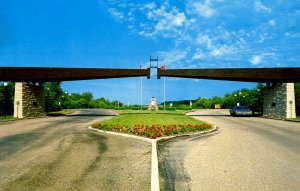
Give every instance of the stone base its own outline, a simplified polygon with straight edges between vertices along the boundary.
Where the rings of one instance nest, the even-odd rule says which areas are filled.
[[[272,85],[268,84],[264,96],[263,115],[264,117],[273,118],[283,119],[288,118],[296,118],[295,99],[294,87],[294,83],[273,83]]]
[[[45,105],[44,90],[41,84],[35,85],[37,84],[21,82],[17,82],[15,85],[15,90],[14,111],[14,117],[19,118],[27,118],[45,116]]]

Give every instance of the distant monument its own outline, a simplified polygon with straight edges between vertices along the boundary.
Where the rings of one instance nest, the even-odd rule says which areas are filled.
[[[153,96],[150,100],[149,107],[148,105],[148,110],[155,111],[155,113],[158,109],[157,102],[156,104],[156,100]]]

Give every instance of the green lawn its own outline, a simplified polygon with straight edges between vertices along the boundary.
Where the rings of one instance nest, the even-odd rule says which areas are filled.
[[[2,121],[3,119],[3,121],[10,120],[16,120],[17,118],[12,117],[14,116],[5,116],[7,117],[3,116],[0,116],[0,120]]]
[[[295,121],[299,121],[300,123],[300,116],[295,117],[297,118],[291,119],[289,120]]]
[[[184,115],[185,111],[160,111],[156,112],[144,111],[122,111],[121,114],[109,120],[99,122],[92,125],[93,128],[97,128],[102,130],[120,132],[132,134],[154,138],[163,136],[167,136],[176,134],[185,133],[204,130],[212,127],[212,125],[206,123],[195,119],[189,116]]]
[[[204,123],[200,121],[193,118],[189,116],[184,115],[185,111],[160,111],[156,112],[144,111],[130,111],[126,110],[128,111],[122,111],[120,115],[106,121],[104,121],[100,124],[115,125],[124,125],[128,126],[141,125],[162,125],[187,124],[197,124]]]

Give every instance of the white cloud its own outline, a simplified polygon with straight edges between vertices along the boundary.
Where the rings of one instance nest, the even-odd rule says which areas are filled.
[[[194,53],[193,57],[192,55],[192,60],[199,60],[205,57],[205,56],[202,51],[198,50],[196,51],[198,52]]]
[[[114,8],[109,8],[108,11],[115,19],[119,21],[119,20],[123,20],[124,18],[124,14],[120,12]]]
[[[212,8],[211,9],[211,4],[210,0],[205,0],[205,2],[204,3],[194,2],[192,4],[192,9],[195,11],[192,11],[199,15],[205,18],[209,18],[213,16],[216,12],[217,11]]]
[[[255,55],[249,60],[252,65],[258,65],[262,62],[263,56],[261,55]]]
[[[272,19],[272,20],[269,21],[269,24],[272,26],[276,26],[276,21]]]
[[[225,45],[221,45],[223,46],[217,47],[211,50],[210,54],[215,57],[218,57],[230,54],[234,52],[234,50],[231,46]]]
[[[255,1],[254,6],[255,10],[259,12],[265,12],[270,13],[272,11],[271,8],[269,8],[262,4],[261,1]]]
[[[144,5],[144,8],[150,9],[154,9],[156,6],[155,2],[150,2],[152,3],[148,3]]]
[[[200,34],[196,39],[196,44],[201,45],[203,48],[204,51],[205,49],[207,53],[206,57],[210,56],[214,57],[218,57],[228,55],[234,53],[234,46],[231,42],[232,45],[225,44],[224,42],[222,43],[218,42],[221,40],[231,40],[230,34],[228,31],[224,31],[222,28],[223,33],[222,34],[218,34],[218,32],[214,33],[209,36],[208,34],[203,34],[205,35]],[[200,58],[198,54],[196,54],[192,57],[195,59]],[[202,59],[204,57],[203,54],[200,54]]]
[[[162,6],[162,7],[149,13],[148,15],[152,15],[149,17],[153,19],[151,20],[156,20],[158,21],[156,27],[154,27],[158,30],[170,30],[174,27],[182,26],[186,20],[186,18],[185,13],[181,12],[179,12],[177,8],[173,7],[172,10],[168,11],[167,11],[165,6]]]
[[[213,44],[211,38],[207,35],[199,35],[196,40],[196,44],[197,42],[198,44],[206,46],[208,49],[212,49],[213,48]]]
[[[182,60],[186,58],[188,53],[189,52],[185,50],[175,49],[170,51],[164,52],[158,52],[159,58],[161,63],[165,64],[167,68],[170,67],[172,67],[171,68],[176,66],[177,67],[182,65]]]

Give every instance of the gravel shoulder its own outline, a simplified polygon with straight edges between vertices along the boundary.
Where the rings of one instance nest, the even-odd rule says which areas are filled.
[[[72,116],[36,119],[17,121],[13,123],[5,124],[0,124],[0,186],[1,190],[150,190],[151,170],[151,144],[138,140],[134,140],[123,137],[108,136],[97,132],[88,130],[87,127],[93,122],[109,118],[108,116],[103,116],[95,114],[91,116],[88,111],[84,111],[84,116],[77,112]]]

